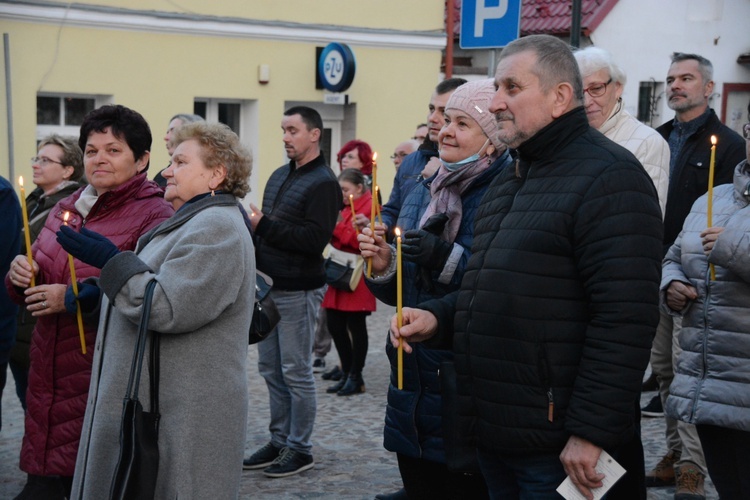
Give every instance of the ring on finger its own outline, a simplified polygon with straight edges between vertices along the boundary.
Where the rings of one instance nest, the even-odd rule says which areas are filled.
[[[46,300],[42,302],[42,308],[44,309],[48,308],[48,305]]]
[[[47,293],[43,292],[41,294],[43,300],[46,300],[46,294]]]

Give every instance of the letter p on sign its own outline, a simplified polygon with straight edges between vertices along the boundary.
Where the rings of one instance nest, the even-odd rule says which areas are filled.
[[[478,48],[500,48],[518,38],[520,26],[521,0],[463,0],[462,4],[461,19],[460,46],[465,49]]]

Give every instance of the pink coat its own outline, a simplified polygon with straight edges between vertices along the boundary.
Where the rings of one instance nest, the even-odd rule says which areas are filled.
[[[376,300],[367,287],[365,280],[361,279],[356,289],[352,292],[343,291],[329,286],[321,307],[342,311],[376,311]],[[353,216],[347,199],[346,205],[339,215],[339,220],[334,229],[331,244],[337,249],[352,253],[359,253],[356,230],[352,224]],[[371,194],[368,190],[361,197],[354,201],[355,211],[359,214],[363,214],[370,218],[372,199]]]
[[[97,320],[83,321],[88,354],[82,355],[76,316],[66,313],[39,317],[32,335],[30,350],[30,368],[26,402],[25,433],[22,446],[20,468],[29,474],[73,476],[88,394],[94,344],[98,325]],[[143,174],[138,175],[115,190],[101,195],[84,222],[74,205],[82,193],[82,189],[62,200],[52,209],[44,227],[32,247],[34,258],[40,268],[35,284],[71,284],[67,254],[56,241],[56,232],[62,224],[65,210],[71,213],[67,224],[77,231],[85,221],[86,228],[106,236],[122,250],[133,250],[140,236],[172,215],[174,210],[163,198],[163,191]],[[99,276],[100,270],[74,259],[77,281]],[[24,298],[6,276],[5,283],[10,295],[18,304]]]

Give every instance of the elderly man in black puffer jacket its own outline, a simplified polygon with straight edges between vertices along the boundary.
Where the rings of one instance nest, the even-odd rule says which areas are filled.
[[[436,345],[454,341],[462,413],[474,418],[480,465],[493,498],[556,498],[555,490],[567,474],[588,499],[603,477],[594,469],[603,449],[616,459],[620,448],[634,437],[634,410],[659,314],[658,309],[662,231],[661,213],[653,184],[634,156],[588,126],[582,103],[582,81],[569,47],[554,37],[539,34],[514,41],[501,52],[495,80],[498,89],[490,109],[498,118],[501,140],[518,151],[516,169],[506,169],[490,186],[478,209],[471,257],[459,292],[404,311],[404,327],[391,324],[394,345],[403,337],[407,354],[411,349],[407,342],[424,341]]]

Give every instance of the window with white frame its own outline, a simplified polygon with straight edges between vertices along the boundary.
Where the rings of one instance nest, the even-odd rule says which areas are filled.
[[[194,102],[194,113],[203,117],[206,121],[214,123],[219,122],[227,125],[240,137],[242,137],[242,114],[243,110],[241,101],[227,101],[216,99],[196,99]]]
[[[77,137],[85,115],[100,105],[105,104],[108,99],[103,96],[37,94],[37,125],[36,129],[37,141],[53,133]]]

